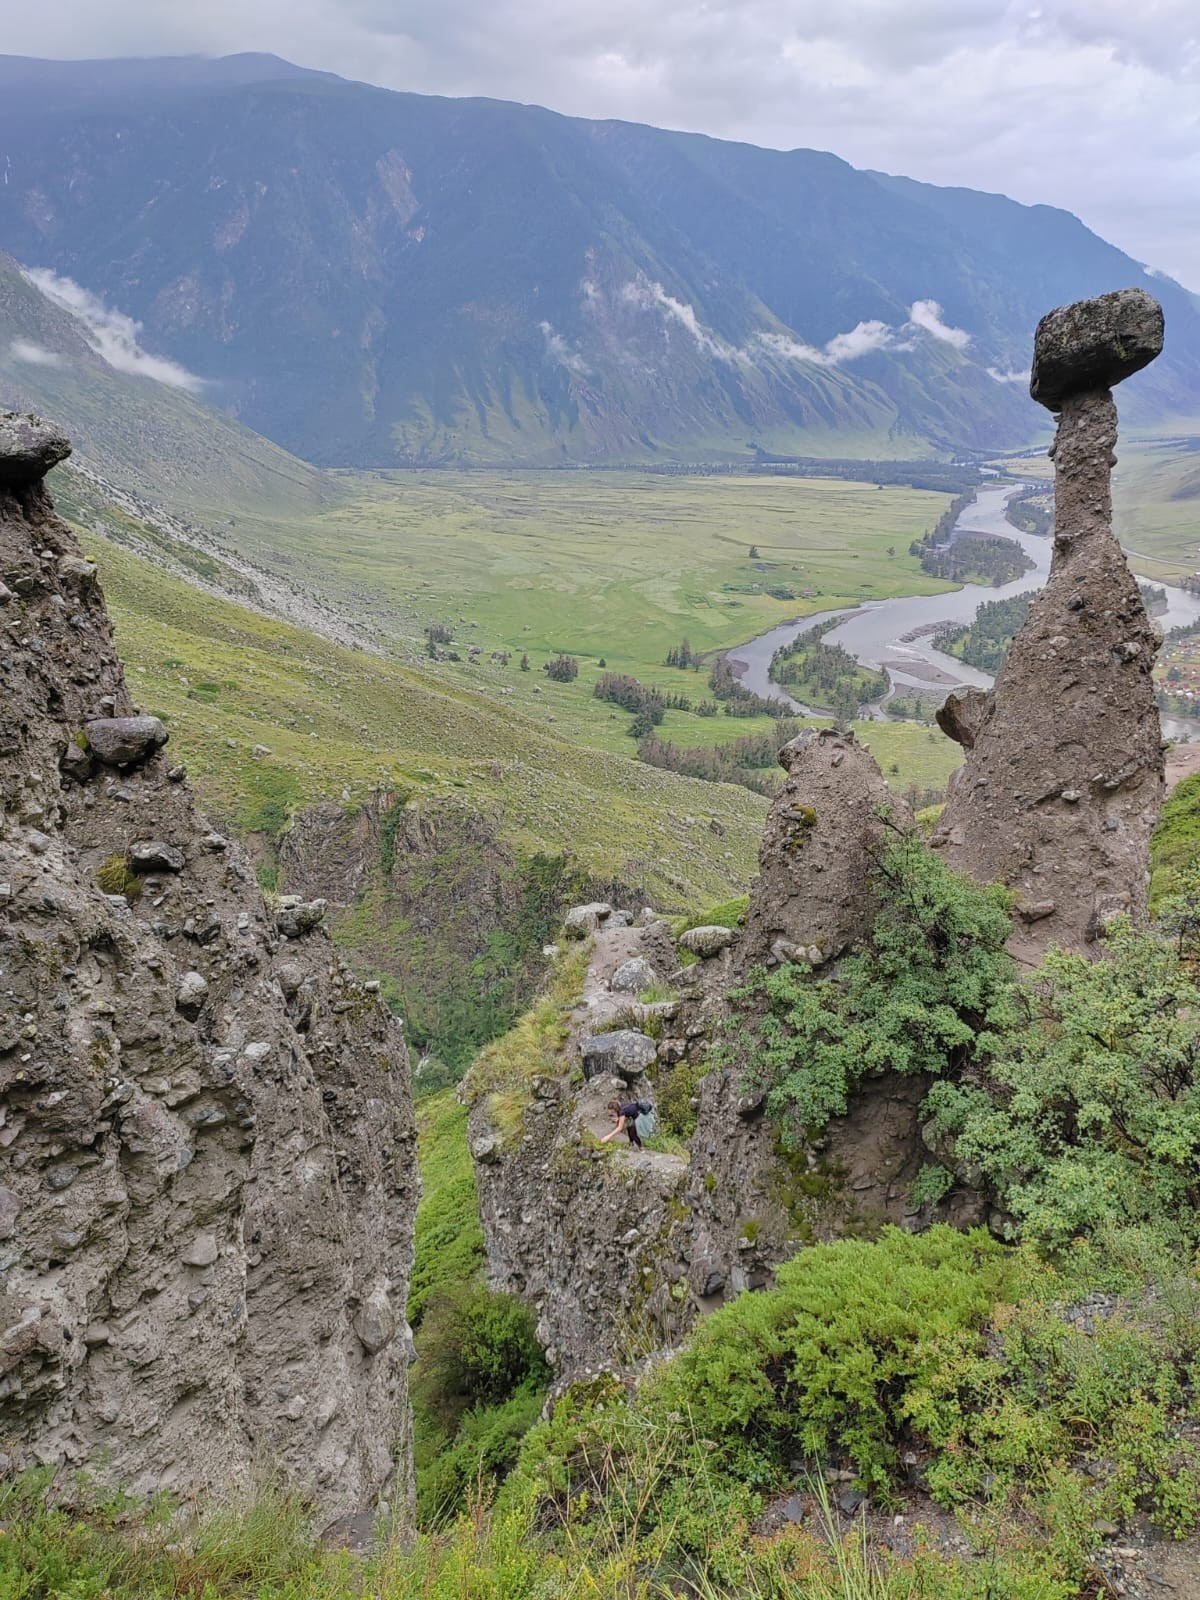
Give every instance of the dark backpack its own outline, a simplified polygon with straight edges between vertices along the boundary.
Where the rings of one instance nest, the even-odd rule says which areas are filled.
[[[639,1115],[648,1115],[653,1112],[654,1108],[652,1102],[640,1101],[637,1104]]]

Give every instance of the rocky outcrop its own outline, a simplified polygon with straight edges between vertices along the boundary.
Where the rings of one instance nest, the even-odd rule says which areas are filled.
[[[613,912],[596,933],[584,987],[558,1054],[528,1079],[496,1088],[468,1079],[464,1091],[472,1102],[469,1124],[491,1284],[529,1300],[538,1313],[538,1334],[559,1376],[570,1379],[602,1365],[626,1363],[676,1339],[693,1316],[685,1280],[688,1239],[682,1196],[688,1171],[682,1156],[630,1147],[624,1135],[603,1146],[598,1141],[614,1127],[608,1104],[614,1099],[658,1100],[660,1044],[636,1030],[613,1027],[636,1008],[627,991],[612,988],[613,976],[631,961],[641,959],[661,970],[673,945],[663,924],[631,928]],[[620,1076],[609,1071],[608,1040],[616,1041]]]
[[[734,1294],[769,1283],[775,1266],[807,1241],[923,1219],[909,1198],[912,1181],[926,1160],[918,1111],[926,1085],[897,1077],[873,1079],[848,1116],[836,1120],[810,1148],[793,1154],[782,1149],[761,1097],[742,1094],[740,1067],[722,1061],[730,993],[756,964],[833,960],[870,928],[876,907],[870,864],[889,827],[909,826],[908,810],[889,794],[870,752],[850,734],[827,730],[795,740],[779,756],[790,777],[774,802],[762,853],[762,870],[743,929],[710,926],[684,931],[675,947],[663,922],[632,929],[614,912],[591,930],[594,941],[584,992],[561,1051],[514,1103],[512,1093],[477,1094],[470,1125],[492,1281],[534,1302],[558,1372],[565,1378],[676,1341],[696,1317]],[[688,1158],[596,1146],[594,1140],[612,1125],[605,1106],[614,1097],[690,1097],[697,1116]],[[668,1001],[631,1006],[623,991],[625,971],[636,961],[668,975],[678,994]],[[680,951],[695,959],[678,968]]]
[[[1056,518],[1051,572],[987,697],[951,697],[938,721],[968,752],[932,841],[956,867],[983,881],[1003,881],[1017,896],[1013,954],[1034,965],[1051,943],[1093,953],[1107,921],[1118,912],[1145,913],[1151,836],[1163,798],[1163,751],[1151,673],[1161,636],[1150,620],[1112,528],[1110,477],[1117,432],[1116,409],[1108,385],[1149,363],[1162,347],[1162,310],[1141,290],[1129,290],[1059,309],[1042,320],[1036,337],[1032,393],[1059,414],[1054,453]]]
[[[403,1514],[409,1490],[406,1303],[417,1187],[408,1068],[400,1029],[376,998],[342,969],[316,920],[292,915],[285,940],[240,850],[200,820],[166,728],[130,702],[95,573],[54,511],[40,479],[66,442],[34,419],[0,418],[0,451],[0,853],[0,1437],[15,1461],[62,1464],[135,1492],[239,1487],[263,1472],[311,1497],[325,1521],[374,1507],[383,1495]]]
[[[737,963],[742,972],[757,962],[806,961],[816,966],[839,954],[872,924],[873,898],[869,882],[870,859],[889,822],[903,828],[912,822],[905,805],[889,791],[872,753],[849,731],[824,728],[802,734],[780,749],[778,761],[788,775],[773,802],[760,849],[760,874],[752,891]]]

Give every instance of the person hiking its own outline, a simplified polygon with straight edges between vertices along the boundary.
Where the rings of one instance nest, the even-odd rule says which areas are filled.
[[[631,1145],[639,1149],[644,1148],[636,1126],[638,1117],[645,1114],[651,1109],[647,1103],[638,1101],[622,1102],[615,1099],[609,1103],[608,1108],[614,1119],[614,1127],[610,1132],[601,1138],[600,1142],[605,1143],[619,1135],[622,1131],[626,1132]]]

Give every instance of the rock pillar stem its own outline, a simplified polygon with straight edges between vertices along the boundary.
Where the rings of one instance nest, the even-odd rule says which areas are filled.
[[[1085,538],[1111,536],[1112,521],[1111,478],[1117,434],[1117,410],[1110,390],[1106,389],[1074,394],[1064,401],[1058,421],[1053,457],[1055,465],[1055,564],[1065,551]]]

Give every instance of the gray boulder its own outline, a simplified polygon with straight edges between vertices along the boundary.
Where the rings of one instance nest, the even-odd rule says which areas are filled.
[[[720,925],[704,925],[688,930],[681,935],[678,942],[682,948],[703,959],[714,957],[734,942],[735,934],[733,930]]]
[[[653,1039],[633,1029],[623,1029],[584,1037],[579,1044],[585,1078],[590,1079],[601,1074],[612,1075],[631,1082],[642,1074],[656,1059],[657,1047]]]
[[[0,412],[0,487],[20,488],[39,482],[50,469],[71,454],[71,442],[55,425],[35,415]]]
[[[146,760],[168,741],[169,734],[161,720],[154,716],[142,715],[94,719],[85,725],[91,754],[107,765],[122,766],[133,765]]]
[[[625,961],[615,969],[610,980],[610,990],[621,993],[639,994],[657,981],[656,974],[650,963],[644,957],[638,956]]]
[[[1056,308],[1041,319],[1036,330],[1030,389],[1031,397],[1053,411],[1061,410],[1063,401],[1071,395],[1108,389],[1148,365],[1162,352],[1164,335],[1162,306],[1142,289],[1128,288]]]
[[[606,903],[596,902],[573,907],[564,916],[564,930],[568,938],[583,939],[595,933],[601,923],[612,915],[612,906]]]
[[[951,693],[935,714],[937,725],[944,734],[967,750],[973,749],[980,730],[991,713],[994,703],[992,691],[976,687],[970,687]]]
[[[163,871],[178,873],[184,871],[185,857],[182,851],[161,840],[140,840],[130,846],[127,857],[130,868],[135,872],[144,873]]]
[[[306,902],[295,896],[285,896],[280,899],[276,914],[276,927],[286,938],[295,939],[316,928],[324,919],[328,903],[324,898]]]

